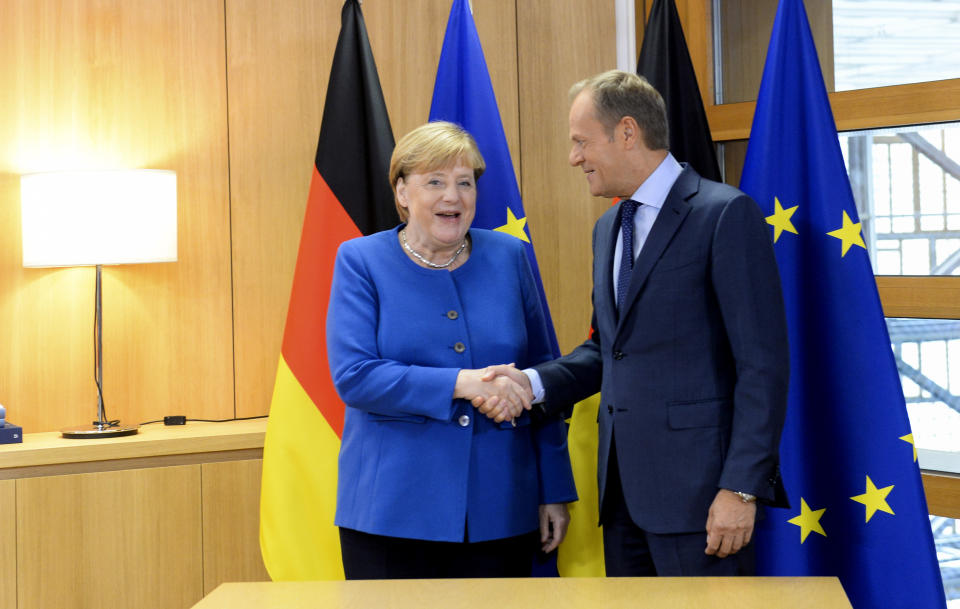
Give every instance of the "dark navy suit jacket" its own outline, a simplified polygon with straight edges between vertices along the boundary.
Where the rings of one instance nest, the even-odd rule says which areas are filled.
[[[704,531],[710,505],[720,488],[751,493],[766,503],[785,504],[779,473],[778,447],[785,415],[789,365],[786,324],[779,277],[768,228],[757,204],[738,189],[701,178],[692,168],[685,166],[665,201],[637,259],[623,310],[618,315],[612,285],[614,248],[619,230],[619,205],[610,209],[596,223],[593,235],[593,331],[591,337],[566,357],[536,366],[546,389],[544,411],[556,414],[600,389],[598,482],[601,502],[604,494],[611,439],[616,428],[616,449],[626,503],[634,523],[655,534]]]

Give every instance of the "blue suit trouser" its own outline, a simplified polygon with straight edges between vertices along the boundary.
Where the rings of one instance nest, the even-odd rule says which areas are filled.
[[[639,527],[631,516],[624,497],[614,437],[612,438],[601,515],[606,573],[607,577],[626,576],[721,576],[753,575],[755,571],[755,546],[752,542],[735,554],[724,558],[705,554],[706,542],[706,530],[689,533],[663,534],[652,533]],[[704,514],[704,527],[708,517]]]

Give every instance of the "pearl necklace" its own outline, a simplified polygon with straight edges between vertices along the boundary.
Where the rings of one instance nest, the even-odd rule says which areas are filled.
[[[404,228],[400,231],[400,235],[403,246],[412,256],[422,263],[432,268],[439,269],[443,269],[448,267],[453,264],[464,250],[467,244],[467,240],[465,238],[452,257],[446,263],[440,264],[435,263],[428,260],[409,245],[407,241]]]

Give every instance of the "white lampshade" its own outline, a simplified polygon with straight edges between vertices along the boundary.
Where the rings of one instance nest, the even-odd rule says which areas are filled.
[[[177,260],[177,226],[176,175],[174,171],[140,169],[136,170],[54,172],[21,176],[21,201],[23,266],[30,267],[101,265],[157,262],[173,262]]]

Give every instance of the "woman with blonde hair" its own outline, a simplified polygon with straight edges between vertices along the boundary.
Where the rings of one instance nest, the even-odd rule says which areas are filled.
[[[342,555],[347,579],[529,576],[537,549],[551,551],[562,541],[569,519],[566,503],[576,499],[563,420],[533,420],[526,392],[506,376],[484,381],[485,366],[510,362],[522,368],[552,359],[545,317],[522,243],[509,235],[470,227],[476,210],[477,181],[486,166],[473,138],[457,124],[434,121],[411,131],[396,144],[389,172],[401,224],[394,229],[347,241],[338,250],[327,321],[329,363],[337,391],[347,406],[340,453],[336,524],[340,529]],[[473,398],[497,396],[497,408],[483,416],[470,404]]]

